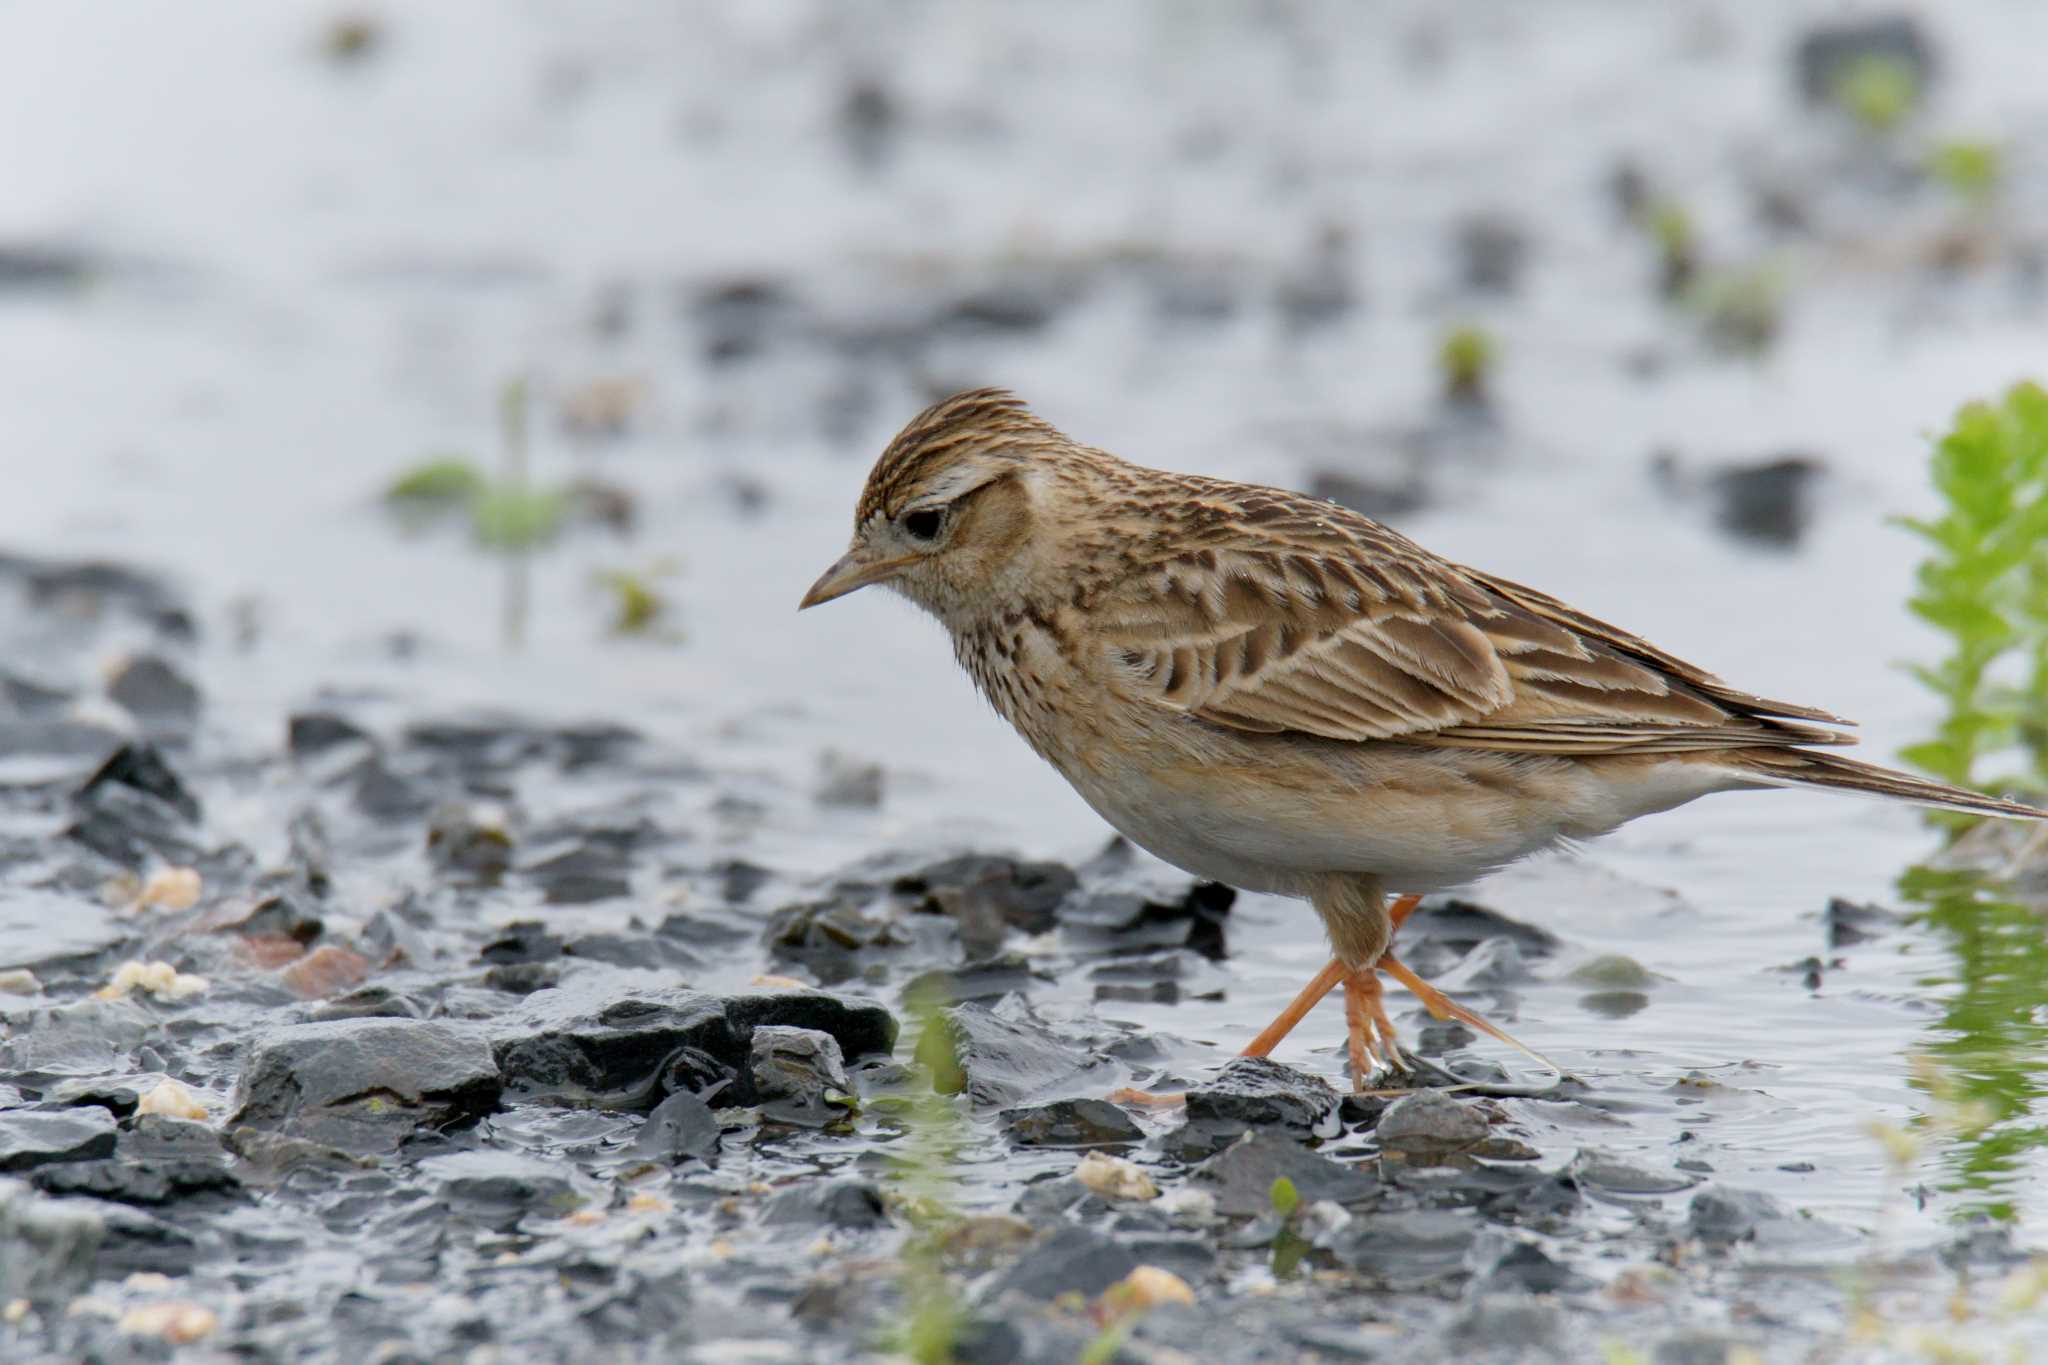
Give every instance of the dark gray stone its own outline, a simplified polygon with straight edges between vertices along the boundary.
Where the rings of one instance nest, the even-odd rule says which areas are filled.
[[[1161,1237],[1111,1237],[1086,1227],[1064,1226],[1029,1251],[994,1281],[987,1294],[992,1299],[1010,1291],[1038,1300],[1050,1300],[1069,1292],[1092,1298],[1129,1275],[1138,1265],[1155,1264],[1190,1279],[1206,1274],[1214,1261],[1214,1250],[1193,1239]]]
[[[524,1008],[491,1023],[493,1045],[511,1098],[619,1109],[648,1109],[661,1094],[662,1072],[681,1048],[694,1049],[729,1074],[746,1080],[748,1093],[731,1097],[734,1102],[751,1103],[750,1041],[756,1027],[769,1024],[814,1029],[832,1035],[846,1058],[891,1050],[897,1025],[885,1009],[872,1003],[800,991],[722,998],[680,988],[648,988],[632,977],[593,966],[556,986],[529,994]]]
[[[853,1093],[836,1039],[822,1031],[777,1025],[761,1025],[754,1028],[750,1044],[749,1071],[756,1101],[765,1119],[809,1126],[821,1126],[845,1118],[849,1112],[843,1101]]]
[[[19,1109],[0,1112],[0,1172],[18,1172],[57,1162],[76,1162],[113,1156],[119,1131],[115,1117],[105,1109],[90,1107],[78,1109],[42,1111]]]
[[[221,1162],[204,1160],[134,1161],[124,1158],[64,1162],[37,1168],[31,1176],[32,1184],[47,1194],[91,1197],[140,1206],[160,1206],[175,1203],[214,1202],[241,1194],[242,1182]]]
[[[1017,1146],[1075,1148],[1126,1146],[1143,1140],[1144,1132],[1128,1114],[1114,1104],[1102,1099],[1075,1099],[1005,1111],[1001,1116],[1006,1137]]]
[[[886,1203],[879,1188],[870,1182],[855,1180],[810,1181],[785,1189],[771,1198],[763,1212],[763,1220],[768,1223],[860,1230],[887,1226],[889,1222]]]
[[[1487,1138],[1490,1132],[1485,1118],[1476,1109],[1435,1090],[1420,1090],[1397,1101],[1382,1114],[1374,1130],[1383,1148],[1422,1154],[1443,1153],[1467,1149]]]
[[[180,735],[189,731],[197,719],[202,704],[199,689],[166,659],[146,654],[126,661],[108,682],[108,695],[137,719],[150,734]]]
[[[1697,1176],[1675,1171],[1663,1172],[1651,1170],[1598,1152],[1580,1152],[1566,1174],[1584,1190],[1595,1197],[1628,1199],[1661,1196],[1689,1189],[1700,1182]]]
[[[1213,1080],[1187,1092],[1186,1114],[1190,1124],[1235,1124],[1245,1128],[1281,1128],[1306,1134],[1328,1119],[1338,1107],[1339,1095],[1321,1078],[1262,1057],[1234,1057]]]
[[[43,1197],[21,1180],[0,1178],[0,1297],[44,1302],[65,1300],[81,1290],[96,1277],[96,1253],[107,1230],[103,1215],[91,1206]]]
[[[420,1163],[421,1174],[438,1182],[439,1197],[453,1217],[498,1231],[510,1231],[530,1215],[540,1219],[560,1218],[588,1202],[562,1168],[535,1157],[500,1151],[469,1151],[434,1157]]]
[[[1714,517],[1720,528],[1740,538],[1782,549],[1798,545],[1813,516],[1813,489],[1825,472],[1825,465],[1814,456],[1789,454],[1758,462],[1731,464],[1708,475],[1704,487],[1712,501]]]
[[[487,1114],[496,1106],[503,1082],[483,1032],[453,1023],[379,1018],[358,1018],[292,1025],[273,1031],[255,1046],[237,1088],[237,1108],[230,1122],[304,1138],[348,1151],[390,1151],[418,1131],[439,1129]]]
[[[965,1093],[977,1109],[1006,1108],[1057,1086],[1071,1084],[1098,1066],[1099,1060],[1063,1042],[1037,1020],[1003,1017],[980,1005],[967,1003],[944,1011],[933,1034],[920,1041],[919,1058],[932,1068],[935,1085],[945,1094]]]
[[[344,744],[372,742],[368,733],[344,717],[330,712],[308,712],[291,715],[287,724],[287,748],[296,758],[309,758]]]
[[[1838,83],[1860,61],[1874,58],[1899,63],[1923,92],[1937,73],[1934,47],[1916,19],[1906,14],[1849,18],[1816,24],[1802,33],[1794,52],[1795,75],[1802,97],[1808,104],[1825,104],[1834,100]]]
[[[1442,1283],[1467,1273],[1467,1259],[1477,1238],[1480,1226],[1471,1216],[1449,1212],[1419,1211],[1398,1213],[1371,1213],[1357,1216],[1337,1234],[1328,1249],[1340,1263],[1397,1289],[1415,1289]]]
[[[1385,1191],[1379,1179],[1358,1168],[1318,1154],[1289,1139],[1262,1133],[1248,1133],[1227,1149],[1203,1163],[1193,1174],[1194,1183],[1214,1195],[1220,1214],[1259,1216],[1273,1211],[1272,1190],[1277,1179],[1290,1180],[1303,1206],[1325,1200],[1352,1208],[1371,1203]]]
[[[1487,1293],[1557,1294],[1585,1292],[1595,1287],[1596,1282],[1553,1259],[1537,1246],[1529,1243],[1516,1243],[1503,1254],[1484,1278],[1480,1288]]]
[[[1697,1192],[1691,1203],[1687,1226],[1691,1235],[1711,1245],[1725,1245],[1752,1239],[1767,1225],[1788,1220],[1792,1216],[1779,1201],[1764,1192],[1710,1187]]]
[[[1854,903],[1838,897],[1830,898],[1823,917],[1829,948],[1839,948],[1853,946],[1885,935],[1896,929],[1903,920],[1900,915],[1876,905]]]
[[[692,1157],[711,1162],[720,1152],[720,1127],[709,1105],[689,1090],[670,1094],[651,1111],[630,1149],[632,1156],[645,1160],[673,1162]]]

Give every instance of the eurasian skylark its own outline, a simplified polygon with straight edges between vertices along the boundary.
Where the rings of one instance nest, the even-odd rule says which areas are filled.
[[[1815,786],[2010,817],[2044,813],[1811,748],[1855,743],[1826,711],[1759,698],[1537,591],[1449,562],[1342,506],[1282,490],[1147,469],[1071,441],[1004,390],[979,389],[936,402],[907,425],[875,463],[857,507],[851,549],[806,592],[804,609],[885,581],[944,623],[961,663],[991,703],[1112,827],[1170,864],[1239,888],[1307,898],[1324,921],[1334,959],[1245,1051],[1263,1056],[1332,988],[1345,986],[1350,1060],[1360,1082],[1378,1062],[1403,1065],[1376,973],[1395,975],[1432,1011],[1511,1039],[1420,980],[1390,950],[1391,935],[1421,895],[1716,791]]]

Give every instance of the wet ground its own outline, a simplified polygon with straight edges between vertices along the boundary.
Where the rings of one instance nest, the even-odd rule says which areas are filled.
[[[920,7],[768,3],[653,14],[627,6],[442,6],[402,17],[267,5],[10,15],[0,75],[16,144],[0,231],[0,1003],[0,1334],[10,1358],[206,1358],[831,1360],[881,1353],[948,1302],[964,1359],[1819,1359],[2039,1350],[2041,928],[2024,899],[1986,908],[1912,873],[1940,847],[1913,812],[1814,795],[1724,796],[1490,880],[1414,921],[1414,964],[1557,1060],[1570,1082],[1401,1007],[1402,1027],[1461,1090],[1341,1102],[1340,1015],[1327,1005],[1264,1067],[1228,1061],[1325,956],[1303,906],[1204,887],[1123,848],[975,699],[934,626],[877,594],[795,618],[800,591],[839,550],[865,468],[896,425],[938,392],[1003,382],[1075,435],[1145,462],[1314,488],[1361,503],[1440,551],[1549,590],[1757,690],[1855,715],[1882,758],[1936,719],[1898,663],[1938,648],[1903,611],[1916,550],[1885,518],[1925,508],[1925,435],[2039,362],[2043,231],[2039,15],[2017,3],[1945,7],[1919,31],[1933,58],[1924,107],[1885,140],[1800,100],[1799,37],[1833,7],[1264,7]],[[506,567],[452,524],[405,530],[377,496],[404,469],[447,452],[497,466],[501,395],[518,378],[531,396],[533,478],[601,486],[609,510],[533,556],[524,649],[500,639]],[[1931,144],[1999,138],[2007,190],[1973,208],[1914,170]],[[1686,205],[1707,290],[1668,298],[1637,195]],[[1445,403],[1432,352],[1461,323],[1496,338],[1485,402]],[[620,639],[599,574],[627,571],[667,599],[653,631]],[[944,994],[948,1102],[921,1102],[918,1001]],[[1145,1265],[1172,1272],[1193,1300],[1126,1317],[1103,1291]],[[1777,281],[1768,339],[1714,301],[1758,269]],[[1184,1110],[1123,1110],[1100,1102],[1122,1084],[1192,1090]]]

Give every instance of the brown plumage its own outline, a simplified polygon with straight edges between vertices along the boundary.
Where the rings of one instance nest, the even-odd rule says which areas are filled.
[[[1346,985],[1355,1064],[1400,1058],[1379,1001],[1375,966],[1399,974],[1434,1009],[1473,1018],[1415,979],[1386,948],[1408,899],[1388,905],[1389,888],[1412,894],[1458,883],[1531,853],[1721,789],[1818,786],[1999,815],[2037,817],[2043,812],[1862,763],[1814,748],[1855,743],[1827,711],[1760,698],[1537,591],[1446,561],[1391,530],[1335,504],[1272,488],[1145,469],[1069,440],[1004,390],[979,389],[935,403],[906,426],[877,461],[858,505],[853,547],[805,596],[806,607],[874,582],[889,582],[946,624],[960,660],[998,710],[1113,826],[1171,863],[1239,886],[1307,897],[1322,915],[1338,955],[1319,988]]]

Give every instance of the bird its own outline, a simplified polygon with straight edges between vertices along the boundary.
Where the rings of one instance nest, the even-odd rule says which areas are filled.
[[[1393,935],[1425,895],[1715,792],[1813,787],[1994,816],[2042,819],[2047,812],[1830,753],[1856,741],[1835,714],[1754,695],[1549,595],[1437,556],[1396,531],[1335,503],[1282,489],[1146,468],[1072,440],[1004,388],[976,388],[935,401],[904,426],[876,460],[857,502],[850,546],[804,593],[799,611],[883,583],[939,619],[963,668],[988,701],[1106,822],[1139,847],[1200,878],[1310,902],[1331,943],[1331,960],[1244,1052],[1265,1057],[1330,991],[1343,988],[1351,1081],[1410,1066],[1385,1007],[1381,972],[1399,980],[1436,1018],[1456,1018],[1527,1052],[1526,1046],[1422,980],[1393,952]]]

